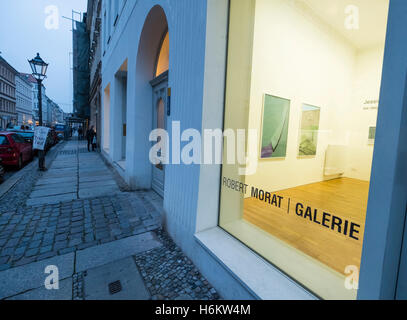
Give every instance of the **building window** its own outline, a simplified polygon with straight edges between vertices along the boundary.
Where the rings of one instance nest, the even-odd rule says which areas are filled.
[[[231,0],[230,11],[229,40],[224,129],[242,130],[246,138],[241,144],[237,139],[237,158],[230,160],[228,149],[234,149],[235,141],[225,138],[220,209],[220,226],[319,297],[329,299],[355,299],[357,294],[357,282],[360,265],[378,110],[389,1],[378,1],[373,8],[362,0],[354,0],[349,7],[341,0],[322,1],[308,0],[265,0],[247,1]],[[239,145],[245,152],[244,157],[239,156]]]

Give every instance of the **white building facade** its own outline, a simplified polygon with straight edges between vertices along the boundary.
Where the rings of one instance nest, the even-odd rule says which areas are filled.
[[[33,88],[32,84],[28,81],[24,75],[16,75],[16,111],[18,115],[18,125],[32,125],[33,123],[32,113],[33,109],[32,110],[33,104],[33,94],[32,92]]]
[[[34,125],[38,125],[39,121],[39,116],[38,95],[38,84],[36,79],[30,74],[19,74],[23,77],[29,82],[31,83],[32,87],[32,113],[33,121]],[[47,121],[48,107],[48,99],[46,95],[46,89],[44,85],[42,85],[42,112],[44,125]]]
[[[134,190],[154,189],[163,199],[165,228],[173,239],[193,261],[208,280],[225,299],[391,299],[407,297],[407,274],[401,266],[407,264],[404,230],[407,199],[407,161],[403,160],[407,150],[407,107],[405,103],[407,60],[407,3],[399,0],[377,1],[377,7],[365,7],[364,1],[353,1],[360,7],[340,8],[342,1],[335,1],[340,9],[334,12],[317,0],[259,0],[255,1],[223,0],[165,0],[106,1],[102,5],[102,73],[101,152]],[[249,150],[243,162],[245,169],[254,161],[258,171],[241,173],[239,164],[200,164],[195,158],[192,164],[181,162],[182,149],[192,141],[196,132],[205,140],[205,129],[230,129],[247,131],[260,128],[260,136],[245,145]],[[155,129],[167,129],[171,163],[150,163],[150,132]],[[364,13],[361,31],[352,34],[356,16]],[[335,197],[328,202],[320,202],[328,197],[329,189]],[[357,278],[348,279],[353,269],[357,269]],[[311,192],[316,192],[315,198],[311,204]],[[310,216],[309,222],[297,219]],[[228,150],[229,139],[223,150]]]

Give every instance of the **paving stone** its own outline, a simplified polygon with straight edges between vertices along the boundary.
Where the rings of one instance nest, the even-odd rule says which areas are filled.
[[[70,231],[72,235],[73,234],[82,233],[84,229],[82,228],[84,227],[75,227],[70,229],[72,230]]]
[[[19,247],[14,250],[14,255],[23,255],[27,247],[25,246],[21,247]],[[0,260],[1,262],[1,258]]]
[[[4,257],[0,257],[0,265],[5,264],[10,260],[10,256],[2,256]]]
[[[40,250],[40,254],[43,254],[48,252],[52,250],[52,245],[48,245],[48,246],[41,247]]]
[[[135,254],[138,252],[149,250],[161,246],[161,243],[157,241],[154,235],[150,233],[146,233],[146,234],[123,239],[90,248],[77,252],[76,261],[76,270],[79,272],[87,270],[91,268],[109,263]]]
[[[6,248],[2,250],[0,254],[0,257],[10,256],[13,255],[14,251],[14,248]]]
[[[48,252],[38,255],[36,261],[40,261],[46,259],[56,256],[58,253],[55,251],[51,251],[49,252]]]
[[[58,301],[65,300],[72,300],[72,279],[68,278],[59,282],[58,290],[48,290],[43,286],[12,297],[6,300],[39,300],[47,301],[58,300]]]
[[[82,239],[78,238],[76,238],[71,240],[70,240],[68,245],[69,247],[73,247],[82,243],[83,242]]]
[[[79,250],[83,250],[91,247],[97,246],[99,244],[98,241],[93,241],[89,242],[83,243],[77,246],[78,251]]]
[[[25,257],[32,257],[38,254],[39,250],[38,246],[37,248],[29,249],[25,252]]]
[[[38,234],[37,232],[32,238],[33,241],[41,240],[43,236],[43,234],[41,233]],[[36,230],[39,231],[39,228]]]
[[[19,243],[20,239],[18,238],[13,238],[15,239],[11,239],[6,243],[5,247],[7,248],[16,246]]]
[[[58,250],[66,248],[68,245],[68,241],[64,240],[66,241],[60,241],[55,243],[54,246],[54,250]]]
[[[141,276],[134,261],[131,257],[123,259],[112,263],[88,270],[84,279],[84,285],[85,299],[92,300],[146,300],[150,298],[150,294],[145,287]],[[108,285],[118,280],[121,284],[123,290],[113,295],[109,294]]]
[[[53,265],[58,267],[59,277],[62,280],[72,276],[73,274],[74,254],[72,253],[62,256],[58,256],[45,260],[14,268],[9,269],[0,273],[0,300],[29,290],[43,286],[44,282],[44,271],[47,266]]]
[[[69,253],[76,251],[76,248],[74,247],[71,247],[67,248],[59,250],[59,252],[57,252],[61,255]]]
[[[30,264],[35,261],[36,261],[36,256],[33,256],[29,257],[23,257],[17,261],[15,263],[14,261],[13,267],[21,266],[25,265]]]
[[[38,240],[30,242],[29,246],[29,250],[30,249],[38,248],[40,246],[41,242],[41,240]]]

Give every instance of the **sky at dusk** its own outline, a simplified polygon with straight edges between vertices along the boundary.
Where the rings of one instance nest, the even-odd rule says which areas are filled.
[[[44,82],[47,96],[57,103],[66,112],[72,112],[72,58],[70,54],[72,50],[72,22],[61,17],[72,17],[72,10],[80,12],[86,12],[87,0],[2,0],[0,14],[0,50],[2,57],[8,61],[17,71],[25,73],[32,73],[27,59],[33,59],[38,51],[45,62],[50,63],[47,74],[48,78]],[[79,21],[80,15],[75,16]]]

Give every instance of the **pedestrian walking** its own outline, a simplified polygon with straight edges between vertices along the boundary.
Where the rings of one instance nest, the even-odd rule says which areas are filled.
[[[97,150],[97,137],[96,132],[95,134],[92,141],[92,150],[93,152],[96,148]]]
[[[92,146],[92,151],[95,151],[96,138],[96,134],[94,128],[94,126],[91,126],[91,127],[87,132],[86,134],[88,143],[88,150],[90,153],[90,146]]]
[[[83,129],[84,128],[80,127],[78,129],[78,139],[81,140],[83,139]]]

